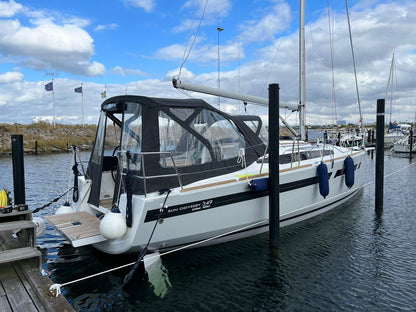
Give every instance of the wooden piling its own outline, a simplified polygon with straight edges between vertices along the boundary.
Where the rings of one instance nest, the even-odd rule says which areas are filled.
[[[385,99],[377,99],[377,107],[376,130],[376,167],[375,182],[376,186],[375,193],[375,209],[379,211],[383,210],[384,184],[384,129],[385,107]]]
[[[13,172],[14,197],[14,202],[16,205],[25,204],[25,187],[24,170],[24,166],[23,135],[15,135],[11,135],[12,154]]]
[[[279,84],[270,84],[269,87],[269,156],[269,181],[268,185],[269,193],[269,231],[270,247],[274,249],[279,249],[280,229],[280,202],[279,195],[280,191],[279,178],[279,123]]]

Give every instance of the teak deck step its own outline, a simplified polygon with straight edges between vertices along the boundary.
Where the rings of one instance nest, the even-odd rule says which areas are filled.
[[[107,240],[100,233],[99,228],[100,220],[94,216],[84,211],[82,212],[78,212],[51,216],[47,216],[46,219],[50,222],[53,227],[63,234],[68,241],[75,247],[78,247],[93,244]]]
[[[39,257],[40,260],[41,255],[40,251],[37,248],[33,247],[23,247],[25,248],[20,248],[5,250],[0,251],[0,264],[3,263],[7,263],[16,261],[24,259],[27,259],[35,257]]]
[[[10,231],[24,229],[28,229],[35,228],[35,224],[31,221],[27,220],[23,220],[21,221],[15,221],[0,223],[0,231]]]

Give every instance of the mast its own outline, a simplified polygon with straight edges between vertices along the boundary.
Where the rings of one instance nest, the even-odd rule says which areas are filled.
[[[387,101],[388,99],[389,91],[391,91],[391,86],[393,83],[394,65],[394,53],[393,51],[392,57],[389,76],[387,87],[386,89],[386,93],[385,100]],[[390,119],[389,122],[391,122],[392,108],[392,95],[390,95],[390,111],[389,115]]]
[[[300,0],[300,5],[299,36],[299,125],[300,137],[301,141],[306,139],[305,126],[305,104],[306,100],[305,91],[305,0]]]

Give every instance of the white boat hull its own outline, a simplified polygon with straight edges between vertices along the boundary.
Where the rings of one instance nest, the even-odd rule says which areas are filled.
[[[182,189],[173,189],[166,202],[166,211],[160,219],[152,238],[148,249],[156,251],[168,250],[189,244],[203,241],[219,235],[225,235],[220,238],[204,242],[196,246],[203,246],[246,237],[268,231],[268,222],[269,200],[267,191],[257,192],[250,191],[246,178],[241,178],[242,171],[235,173],[194,183]],[[319,162],[311,163],[301,167],[281,169],[280,178],[280,223],[281,227],[305,220],[330,210],[340,205],[352,196],[359,190],[363,180],[361,165],[364,159],[364,152],[360,151],[352,156],[356,166],[354,186],[350,189],[345,185],[344,166],[344,157],[335,161],[332,168],[331,162],[327,162],[329,175],[329,194],[325,199],[320,195],[316,172]],[[122,238],[94,244],[94,247],[106,253],[115,254],[138,251],[146,246],[166,195],[142,196],[133,195],[133,225]],[[120,202],[121,213],[126,214],[126,195],[122,194]],[[248,168],[261,166],[254,164]]]

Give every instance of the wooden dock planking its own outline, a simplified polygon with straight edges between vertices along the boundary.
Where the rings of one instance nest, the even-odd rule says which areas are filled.
[[[11,213],[0,213],[0,311],[10,312],[71,312],[75,311],[65,298],[61,295],[57,297],[50,296],[49,291],[52,282],[48,277],[41,274],[41,254],[36,245],[35,225],[32,221],[32,214],[30,210],[22,211],[13,210]]]
[[[7,297],[4,289],[2,284],[0,282],[0,311],[8,312],[12,312],[11,308],[7,299]]]
[[[15,270],[21,279],[25,287],[31,296],[32,301],[34,302],[37,307],[41,307],[38,311],[59,312],[73,312],[75,311],[66,299],[61,294],[57,297],[51,295],[48,288],[52,285],[52,281],[47,276],[43,276],[40,272],[31,265],[29,260],[24,260],[20,261],[18,265],[14,265]]]
[[[4,264],[1,268],[1,272],[0,281],[5,292],[6,297],[12,311],[29,311],[38,312],[39,310],[35,305],[20,278],[15,271],[12,264]]]
[[[19,262],[4,264],[0,265],[0,311],[9,311],[18,312],[23,311],[32,312],[62,312],[72,312],[75,311],[62,295],[56,298],[47,295],[49,287],[52,283],[48,277],[41,275],[38,269],[34,269],[30,262]]]

